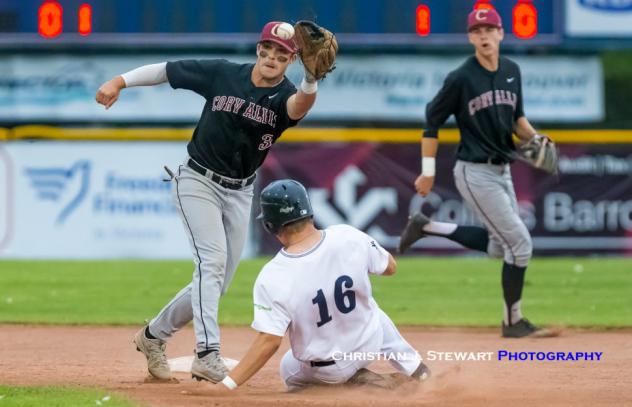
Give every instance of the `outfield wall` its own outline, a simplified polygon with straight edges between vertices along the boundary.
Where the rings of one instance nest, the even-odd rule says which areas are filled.
[[[163,164],[175,169],[185,158],[190,129],[70,129],[34,126],[0,130],[0,137],[11,141],[0,143],[0,258],[190,258],[187,241],[172,201],[172,184],[164,181]],[[299,129],[290,130],[273,149],[259,173],[257,189],[274,179],[289,177],[297,179],[307,186],[315,208],[317,223],[322,226],[338,223],[349,223],[372,234],[387,248],[393,249],[409,212],[421,209],[438,220],[472,224],[477,221],[456,191],[451,173],[457,137],[454,130],[441,132],[437,183],[432,193],[425,199],[414,194],[412,183],[419,170],[419,131],[382,129]],[[552,177],[518,162],[512,169],[522,217],[533,235],[536,254],[555,254],[632,253],[632,131],[550,131],[559,144],[561,156],[559,177]],[[257,222],[252,222],[245,257],[261,253],[272,254],[278,247],[276,242],[264,233]],[[427,238],[414,248],[419,252],[450,253],[461,250],[444,239]],[[159,142],[141,141],[150,139],[171,140]],[[111,142],[113,138],[126,141]]]

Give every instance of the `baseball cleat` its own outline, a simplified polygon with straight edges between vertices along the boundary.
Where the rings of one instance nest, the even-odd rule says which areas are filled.
[[[556,337],[559,334],[552,330],[544,328],[540,328],[534,325],[528,320],[523,318],[515,324],[507,326],[503,321],[502,326],[502,337],[509,338],[521,338],[523,337],[538,338]]]
[[[429,368],[422,362],[421,361],[419,366],[411,376],[411,377],[416,379],[420,381],[424,381],[429,379],[431,376],[431,372]]]
[[[213,383],[217,383],[223,380],[228,375],[229,371],[225,365],[218,352],[214,351],[201,358],[199,358],[196,353],[191,369],[192,378],[193,378],[199,381],[204,380],[209,381]]]
[[[145,332],[146,327],[144,327],[137,332],[134,338],[134,342],[138,351],[144,354],[147,360],[148,370],[151,375],[157,379],[164,380],[170,380],[172,377],[165,353],[166,346],[166,342],[155,339],[150,339],[146,337]]]
[[[391,390],[396,388],[405,383],[410,381],[411,378],[401,373],[380,374],[364,368],[360,368],[347,382],[348,385],[361,386],[368,386]]]
[[[418,240],[428,235],[426,235],[423,230],[423,227],[429,223],[430,223],[430,219],[420,212],[410,216],[407,224],[404,230],[401,235],[399,247],[399,253],[402,254],[411,246]]]

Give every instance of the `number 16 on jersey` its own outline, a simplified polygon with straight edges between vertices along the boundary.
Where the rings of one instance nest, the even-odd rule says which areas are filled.
[[[352,311],[356,306],[356,301],[355,292],[350,288],[353,286],[353,282],[352,278],[346,275],[342,275],[335,281],[334,292],[334,298],[336,307],[341,313],[346,314]],[[312,298],[312,303],[318,306],[320,317],[320,321],[317,322],[317,327],[321,327],[333,319],[329,312],[327,301],[322,289],[318,289],[316,297]],[[343,291],[343,285],[346,290]]]

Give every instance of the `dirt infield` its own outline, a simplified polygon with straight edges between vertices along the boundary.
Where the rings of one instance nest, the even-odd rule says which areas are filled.
[[[131,341],[136,328],[124,327],[67,327],[0,325],[0,384],[17,385],[73,385],[102,387],[148,406],[269,406],[280,407],[292,405],[325,406],[375,406],[388,404],[394,406],[430,405],[455,406],[499,406],[520,405],[539,406],[568,405],[579,406],[632,405],[632,345],[632,330],[602,332],[567,330],[558,338],[509,340],[500,338],[498,330],[482,329],[453,329],[403,328],[404,335],[421,353],[434,375],[430,381],[419,386],[391,391],[372,389],[334,389],[318,388],[294,394],[285,393],[278,375],[279,359],[288,346],[284,341],[282,349],[248,384],[231,393],[209,383],[199,383],[180,373],[178,383],[146,382],[146,366],[143,356],[136,351]],[[497,361],[498,350],[560,352],[604,352],[599,361]],[[231,358],[240,359],[254,337],[253,331],[247,328],[222,328],[223,354]],[[428,350],[439,352],[493,352],[491,361],[428,361]],[[191,355],[194,341],[192,330],[187,329],[177,335],[167,348],[169,357]],[[391,370],[387,362],[380,362],[374,367],[380,371]]]

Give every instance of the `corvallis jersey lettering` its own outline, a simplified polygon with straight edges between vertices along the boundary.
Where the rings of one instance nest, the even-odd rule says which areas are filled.
[[[187,148],[189,155],[200,164],[221,175],[232,178],[241,179],[250,177],[263,162],[271,146],[287,128],[296,125],[298,121],[290,119],[287,114],[287,99],[296,92],[296,88],[286,77],[274,87],[257,87],[252,83],[251,76],[255,64],[237,64],[221,59],[213,60],[184,60],[167,63],[167,74],[170,85],[175,89],[180,88],[192,90],[205,98],[206,102],[202,114]]]
[[[506,58],[500,57],[497,71],[491,72],[482,67],[473,55],[465,61],[462,65],[447,76],[442,88],[432,101],[427,105],[426,114],[427,125],[424,137],[437,137],[439,127],[443,125],[450,115],[454,114],[460,131],[461,140],[457,153],[457,158],[464,161],[485,163],[490,159],[511,163],[515,148],[512,137],[514,122],[524,115],[521,88],[521,73],[517,64]]]

